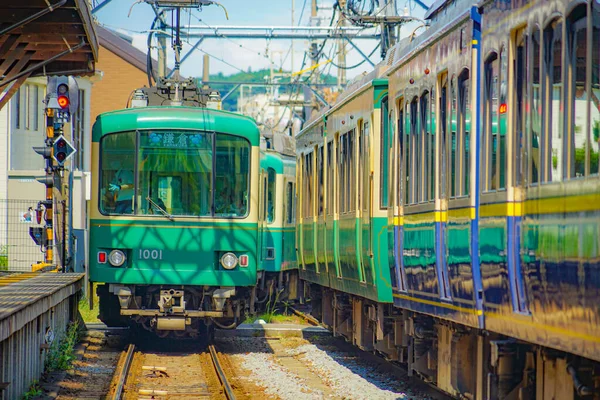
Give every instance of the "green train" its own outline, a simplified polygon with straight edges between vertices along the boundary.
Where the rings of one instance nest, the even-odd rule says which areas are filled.
[[[277,290],[281,293],[284,282],[297,281],[293,274],[295,254],[284,254],[282,249],[285,242],[293,241],[295,202],[285,197],[294,195],[294,158],[262,146],[259,129],[252,119],[236,114],[215,109],[183,106],[147,106],[131,108],[100,114],[93,127],[92,160],[92,197],[90,213],[90,243],[89,280],[98,285],[100,319],[110,326],[134,325],[155,332],[160,336],[197,337],[209,326],[233,328]]]

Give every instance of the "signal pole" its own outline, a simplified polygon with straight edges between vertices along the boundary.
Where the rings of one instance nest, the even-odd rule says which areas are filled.
[[[44,184],[46,188],[45,200],[39,201],[36,210],[37,223],[41,224],[43,216],[46,227],[30,227],[30,235],[35,243],[41,246],[45,256],[43,262],[31,266],[33,271],[51,268],[52,270],[58,269],[54,252],[54,199],[53,192],[56,181],[63,190],[60,175],[65,163],[76,151],[73,147],[62,135],[64,123],[70,119],[71,111],[76,109],[78,101],[75,97],[78,93],[77,85],[74,79],[70,77],[53,77],[48,79],[47,89],[48,93],[46,109],[46,135],[45,146],[32,148],[35,152],[43,156],[45,160],[45,177],[35,179]],[[66,227],[62,226],[63,232]]]
[[[338,89],[341,89],[346,83],[346,69],[345,71],[346,63],[346,43],[343,38],[338,40],[338,64],[339,66],[337,76],[338,85]],[[338,27],[343,27],[345,24],[345,19],[341,11],[338,16]],[[339,0],[339,5],[341,9],[346,8],[346,0]]]

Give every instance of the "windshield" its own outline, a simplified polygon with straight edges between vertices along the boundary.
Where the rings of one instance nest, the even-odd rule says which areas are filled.
[[[132,132],[123,132],[103,136],[101,143],[101,181],[100,211],[107,214],[157,215],[219,217],[241,217],[247,215],[249,186],[250,144],[245,138],[220,133],[176,130],[147,130]]]

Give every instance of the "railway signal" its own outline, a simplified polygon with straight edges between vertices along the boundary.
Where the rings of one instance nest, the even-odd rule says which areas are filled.
[[[63,167],[65,163],[77,150],[72,146],[70,142],[61,135],[61,136],[54,140],[53,146],[53,150],[52,154],[53,158],[57,163],[59,167]]]

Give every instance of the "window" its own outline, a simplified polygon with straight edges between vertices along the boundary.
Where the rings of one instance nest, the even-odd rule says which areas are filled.
[[[326,193],[326,211],[327,215],[333,215],[333,142],[327,142],[327,171],[326,188],[327,186]]]
[[[431,128],[429,110],[429,92],[425,91],[420,98],[420,122],[421,134],[419,139],[420,145],[419,153],[422,164],[420,167],[422,171],[421,177],[419,177],[420,184],[419,197],[418,201],[422,202],[430,200],[430,195],[431,181],[434,179],[431,167],[431,161],[432,156],[431,151],[431,136],[430,132]]]
[[[440,85],[441,89],[439,101],[440,115],[440,134],[441,132],[440,143],[441,148],[440,157],[440,198],[444,199],[447,195],[448,157],[448,140],[447,136],[448,126],[448,120],[447,116],[448,108],[448,81],[446,75],[442,75]]]
[[[506,109],[508,97],[508,57],[506,48],[504,46],[500,52],[500,79],[499,77],[500,85],[500,105],[504,105],[503,110],[505,112],[499,112],[499,126],[498,128],[499,136],[498,140],[499,144],[499,150],[498,154],[499,164],[498,171],[499,179],[498,188],[502,189],[506,188],[506,149],[507,127],[507,116]]]
[[[569,96],[573,110],[571,125],[572,131],[569,136],[570,145],[568,147],[570,151],[568,174],[569,178],[586,176],[590,174],[589,160],[592,153],[588,154],[587,148],[590,140],[588,125],[588,107],[589,95],[586,83],[587,49],[588,49],[586,8],[585,5],[576,8],[570,16],[568,45],[569,45],[569,59],[574,71],[571,82],[572,92]]]
[[[73,157],[73,168],[77,170],[82,170],[85,168],[84,159],[85,150],[84,152],[85,122],[85,91],[80,89],[78,93],[79,98],[78,105],[75,115],[73,115],[72,127],[73,131],[73,145],[77,151]]]
[[[312,205],[313,199],[313,153],[308,153],[310,154],[305,155],[304,166],[305,166],[304,181],[305,188],[304,192],[306,195],[304,199],[304,216],[309,217],[313,217],[314,213]]]
[[[451,82],[451,118],[449,122],[451,131],[451,139],[449,144],[450,148],[450,165],[449,169],[450,179],[449,186],[450,184],[450,198],[453,198],[457,196],[456,179],[457,163],[457,159],[456,155],[457,151],[457,99],[456,80],[453,78]]]
[[[594,93],[591,97],[591,125],[588,134],[588,140],[591,145],[590,154],[590,174],[598,174],[599,170],[600,138],[600,4],[596,0],[592,6],[592,30],[591,63],[593,70],[591,74],[591,93]]]
[[[530,114],[531,125],[530,132],[530,138],[528,138],[529,154],[528,172],[529,176],[529,182],[536,185],[540,179],[540,146],[542,131],[542,124],[544,112],[544,108],[542,105],[541,80],[541,35],[538,27],[534,27],[531,34],[531,70],[531,92],[532,110]]]
[[[323,156],[324,154],[324,150],[322,146],[318,150],[317,168],[318,172],[318,195],[317,200],[318,216],[323,216],[324,200],[324,177],[325,169]]]
[[[339,214],[346,212],[346,200],[348,196],[347,190],[346,177],[346,169],[347,147],[346,142],[347,136],[344,134],[339,137],[338,150],[338,184],[339,206]]]
[[[168,130],[146,130],[135,132],[125,132],[107,135],[101,139],[101,193],[100,210],[105,213],[121,214],[181,216],[214,216],[222,218],[247,216],[249,183],[250,145],[246,139],[231,135],[198,131]]]
[[[347,204],[346,212],[356,211],[356,166],[355,159],[356,161],[355,150],[355,130],[348,131],[346,145],[347,143],[347,156],[346,160],[347,164],[346,169],[346,178],[347,178],[345,187],[348,193]]]
[[[266,214],[266,221],[269,225],[274,222],[276,218],[276,174],[274,168],[267,168],[267,188],[266,207],[267,205]]]
[[[458,122],[458,146],[457,151],[459,155],[457,166],[457,170],[459,174],[459,178],[457,183],[458,187],[456,192],[457,196],[465,196],[469,194],[470,164],[469,153],[470,155],[470,143],[469,139],[470,127],[470,83],[469,70],[463,70],[458,81],[459,102],[458,113],[459,117]]]
[[[20,130],[21,126],[21,116],[23,111],[22,108],[22,98],[21,96],[23,95],[22,88],[19,88],[16,93],[14,97],[15,107],[15,128]]]
[[[545,104],[547,108],[547,122],[545,128],[546,134],[544,150],[544,159],[545,167],[544,174],[546,182],[561,181],[563,174],[563,116],[564,106],[563,102],[562,59],[562,20],[555,20],[547,26],[544,32],[545,58],[544,59],[546,76],[545,83]]]
[[[428,145],[429,150],[428,154],[429,160],[429,195],[428,200],[433,201],[435,197],[435,172],[436,146],[435,129],[436,125],[435,120],[435,102],[435,91],[436,90],[432,89],[430,95],[430,100],[429,105],[430,109],[428,121],[429,121],[428,132]]]
[[[389,110],[388,97],[386,96],[381,103],[381,169],[380,167],[381,175],[380,195],[381,199],[380,204],[381,208],[387,208],[389,203],[389,164],[390,154],[389,152],[391,144],[389,138],[389,126],[388,116]]]
[[[413,204],[418,202],[419,184],[421,179],[420,156],[420,142],[419,127],[418,98],[415,96],[410,105],[410,139],[408,167],[410,171],[409,190],[409,197],[408,204]]]
[[[398,133],[397,137],[398,143],[398,149],[397,166],[398,174],[397,191],[398,205],[400,205],[402,197],[402,179],[401,175],[406,168],[404,168],[404,145],[403,147],[405,136],[405,120],[404,101],[401,97],[398,102],[398,119],[397,123],[398,129],[397,128]]]
[[[292,181],[287,183],[286,194],[286,223],[290,224],[294,222],[294,192],[293,185]]]
[[[499,61],[496,53],[492,53],[488,58],[485,64],[484,73],[484,106],[483,125],[484,131],[482,144],[484,160],[483,181],[485,191],[493,191],[498,189],[498,135],[498,111],[502,112],[504,108],[499,111],[498,98],[498,93]]]
[[[369,157],[370,153],[368,149],[369,149],[369,122],[364,122],[362,126],[362,131],[361,138],[363,145],[363,153],[362,157],[363,167],[363,181],[361,193],[363,205],[363,211],[367,212],[369,210],[370,192],[370,168]]]

